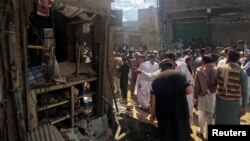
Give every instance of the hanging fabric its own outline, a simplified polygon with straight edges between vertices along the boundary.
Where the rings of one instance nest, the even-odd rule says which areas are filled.
[[[37,13],[37,14],[41,16],[44,16],[48,17],[49,15],[49,8],[52,7],[52,4],[54,0],[38,0]]]

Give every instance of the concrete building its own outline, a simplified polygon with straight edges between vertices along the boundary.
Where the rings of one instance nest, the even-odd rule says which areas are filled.
[[[117,44],[122,44],[124,43],[128,45],[132,45],[137,47],[138,46],[141,44],[141,35],[139,31],[139,22],[137,21],[125,21],[127,22],[123,22],[121,27],[115,27],[116,31],[113,38],[114,38],[114,43]]]
[[[217,41],[223,44],[229,44],[238,40],[250,40],[250,21],[249,17],[250,11],[250,1],[248,0],[210,0],[159,0],[160,5],[159,9],[161,24],[161,28],[163,40],[163,45],[169,45],[171,40],[183,39],[185,45],[194,38],[203,40],[207,44],[213,41]]]
[[[113,36],[113,43],[118,45],[119,44],[123,44],[132,45],[136,48],[137,48],[142,44],[146,44],[149,49],[149,50],[158,49],[159,45],[159,28],[157,12],[157,8],[151,7],[150,7],[146,9],[139,9],[138,12],[138,21],[127,21],[122,23],[122,26],[115,26],[112,28]]]
[[[141,36],[142,42],[143,42],[147,44],[150,49],[159,49],[159,43],[160,39],[159,29],[158,17],[157,12],[157,8],[153,7],[149,7],[148,9],[142,9],[138,10],[138,18],[140,26],[140,33],[143,35]]]

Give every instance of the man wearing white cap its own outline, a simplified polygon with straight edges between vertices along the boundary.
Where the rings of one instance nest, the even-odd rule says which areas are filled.
[[[137,88],[135,90],[135,94],[137,94],[138,100],[143,111],[149,111],[150,101],[150,96],[151,82],[153,81],[148,81],[148,79],[143,75],[139,74],[137,78],[136,86]],[[149,56],[149,61],[147,61],[141,64],[139,68],[141,70],[147,73],[152,73],[158,70],[159,70],[159,65],[156,61],[155,63],[155,57],[152,55]]]

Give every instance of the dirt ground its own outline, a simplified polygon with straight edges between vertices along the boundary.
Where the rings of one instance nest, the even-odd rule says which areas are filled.
[[[127,101],[126,105],[120,97],[122,96],[117,95],[117,100],[120,105],[124,106],[128,109],[127,112],[129,114],[135,118],[139,119],[139,117],[142,121],[142,119],[147,122],[149,122],[149,114],[143,111],[138,108],[136,108],[138,105],[137,97],[135,96],[131,96],[130,92],[128,92],[128,103]],[[195,109],[194,112],[194,123],[192,127],[193,132],[192,136],[195,141],[202,141],[196,134],[199,128],[198,127],[198,113]],[[241,118],[241,124],[243,124],[250,125],[250,104],[248,105],[247,114]],[[154,124],[156,124],[155,122]]]

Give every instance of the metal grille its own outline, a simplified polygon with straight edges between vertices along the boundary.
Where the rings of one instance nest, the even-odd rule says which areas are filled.
[[[248,0],[162,0],[164,4],[165,6],[166,4],[166,10],[169,12],[179,11],[194,10],[200,9],[213,8],[233,7],[249,7],[250,5],[250,1]]]

